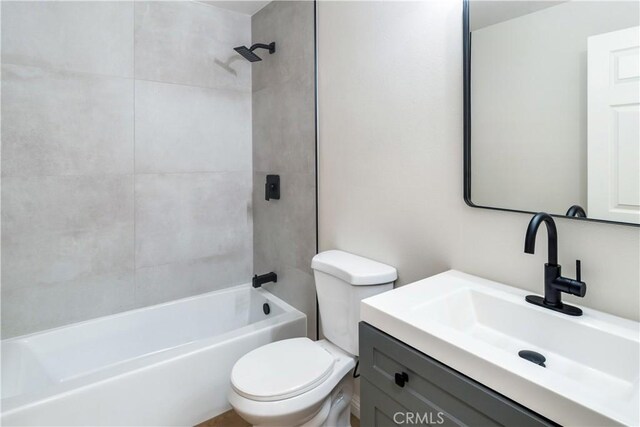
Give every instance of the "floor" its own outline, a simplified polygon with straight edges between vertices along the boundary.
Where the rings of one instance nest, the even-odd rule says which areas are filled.
[[[233,410],[230,410],[226,412],[202,423],[195,427],[251,427],[251,424],[248,423],[243,419]]]
[[[195,427],[251,427],[251,425],[245,421],[233,410],[230,410],[214,418],[204,422]],[[360,421],[352,413],[351,418],[351,427],[360,427]]]

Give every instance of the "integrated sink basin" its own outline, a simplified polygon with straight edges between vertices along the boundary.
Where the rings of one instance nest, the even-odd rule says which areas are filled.
[[[529,292],[460,272],[452,270],[364,300],[361,305],[362,320],[528,408],[562,425],[640,425],[639,389],[640,371],[640,324],[635,322],[585,308],[581,317],[570,316],[527,303],[524,298]]]

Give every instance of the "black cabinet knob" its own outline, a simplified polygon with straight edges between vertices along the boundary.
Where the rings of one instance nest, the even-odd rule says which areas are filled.
[[[404,387],[405,383],[409,381],[408,375],[405,371],[401,373],[395,373],[395,383],[400,387]]]

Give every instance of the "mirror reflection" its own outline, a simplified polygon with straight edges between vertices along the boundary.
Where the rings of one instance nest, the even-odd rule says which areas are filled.
[[[470,201],[477,206],[565,215],[636,224],[640,224],[640,18],[639,1],[488,1],[470,0],[469,28],[471,32],[470,153]]]

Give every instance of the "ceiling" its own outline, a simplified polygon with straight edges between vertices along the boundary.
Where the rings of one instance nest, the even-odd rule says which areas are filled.
[[[249,15],[253,15],[267,5],[271,1],[269,0],[212,0],[210,1],[201,1],[204,3],[229,10]]]
[[[528,14],[547,8],[552,7],[565,2],[566,0],[561,1],[549,0],[536,0],[532,1],[528,0],[521,0],[517,1],[511,0],[484,1],[480,0],[470,0],[470,30],[472,31]]]

